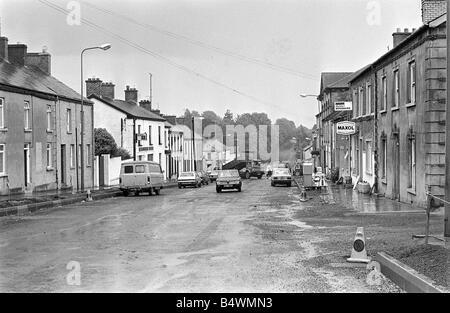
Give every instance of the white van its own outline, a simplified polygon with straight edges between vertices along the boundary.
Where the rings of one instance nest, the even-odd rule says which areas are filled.
[[[119,181],[120,187],[126,197],[133,191],[137,196],[141,192],[148,192],[151,196],[153,192],[158,195],[163,187],[164,176],[160,164],[154,162],[144,161],[135,161],[131,162],[122,163]]]

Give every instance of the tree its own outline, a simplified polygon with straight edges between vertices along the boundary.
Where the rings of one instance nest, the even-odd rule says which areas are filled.
[[[117,145],[113,137],[112,136],[106,129],[102,128],[96,128],[95,130],[94,128],[95,148],[95,155],[107,154],[114,155],[117,151]]]
[[[96,156],[104,154],[108,154],[112,157],[121,157],[124,161],[126,159],[130,159],[131,157],[130,153],[126,150],[122,148],[118,148],[117,144],[112,136],[105,128],[101,128],[94,129],[95,153]]]
[[[227,110],[224,115],[223,120],[223,124],[226,125],[234,125],[235,123],[234,117],[232,112],[229,110]]]

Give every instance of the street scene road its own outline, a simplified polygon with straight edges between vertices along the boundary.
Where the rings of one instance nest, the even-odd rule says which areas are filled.
[[[321,253],[314,245],[321,238],[315,235],[312,227],[295,218],[295,212],[305,208],[298,200],[299,192],[297,187],[271,187],[268,180],[251,179],[244,181],[242,192],[226,191],[218,194],[212,184],[199,189],[166,189],[158,196],[120,197],[62,207],[52,211],[39,213],[31,216],[5,218],[0,221],[0,291],[59,292],[260,292],[313,292],[372,291],[364,280],[336,272],[325,271],[305,262]],[[70,271],[66,267],[70,261],[80,262],[81,285],[68,285],[66,278]]]

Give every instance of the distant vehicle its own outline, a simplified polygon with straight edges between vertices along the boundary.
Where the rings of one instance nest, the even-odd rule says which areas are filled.
[[[205,172],[203,171],[199,171],[198,174],[199,175],[201,179],[201,183],[204,185],[208,185],[210,181],[209,175]]]
[[[218,176],[219,170],[215,169],[211,171],[209,175],[210,179],[212,182],[217,180]]]
[[[153,192],[158,195],[163,187],[164,175],[159,163],[147,161],[135,161],[121,164],[121,170],[119,180],[119,186],[124,195],[127,196],[133,191],[137,196],[141,192],[148,192],[151,196]]]
[[[178,183],[178,188],[184,188],[187,186],[191,186],[196,188],[201,187],[202,183],[202,180],[198,173],[194,172],[181,172],[179,176],[177,181]]]
[[[228,189],[237,189],[238,192],[241,192],[242,188],[242,182],[238,170],[221,170],[223,171],[219,171],[217,180],[216,181],[216,192],[219,193],[223,191],[221,190]]]
[[[274,169],[273,174],[271,178],[271,186],[280,185],[278,184],[283,184],[289,187],[293,186],[292,185],[292,177],[289,169],[287,168],[278,168]]]
[[[252,177],[256,177],[260,180],[264,174],[264,172],[261,167],[261,162],[258,160],[253,160],[251,161],[247,161],[245,167],[242,168],[239,172],[241,177],[248,179]]]

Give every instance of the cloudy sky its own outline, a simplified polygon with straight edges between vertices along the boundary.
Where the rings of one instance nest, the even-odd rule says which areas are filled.
[[[420,0],[164,0],[79,0],[81,18],[95,26],[76,25],[76,11],[72,1],[60,0],[0,0],[1,35],[9,38],[10,43],[26,43],[30,52],[41,51],[44,45],[52,55],[52,74],[76,90],[80,91],[80,53],[83,48],[108,43],[113,44],[109,51],[92,50],[85,57],[85,78],[96,77],[116,83],[116,98],[124,98],[123,91],[126,85],[138,88],[141,100],[149,96],[149,73],[153,74],[153,102],[163,113],[180,115],[186,107],[198,111],[213,110],[222,115],[228,109],[235,113],[252,112],[266,112],[273,121],[281,116],[312,128],[318,107],[314,98],[299,98],[300,93],[318,94],[320,73],[324,71],[354,71],[369,63],[392,47],[392,32],[399,28],[417,28],[421,26]],[[42,2],[52,3],[71,12],[69,24],[67,14],[58,11]]]

